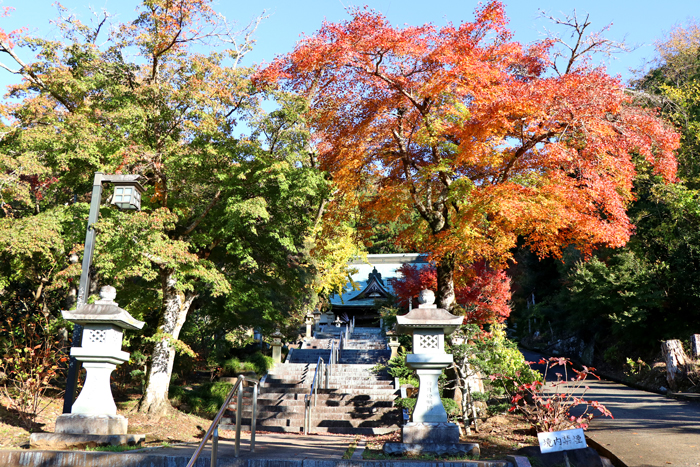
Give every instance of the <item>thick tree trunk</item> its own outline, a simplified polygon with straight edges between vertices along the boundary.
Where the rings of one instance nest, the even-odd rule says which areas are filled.
[[[438,307],[443,308],[450,311],[455,301],[454,278],[454,257],[451,253],[441,258],[437,265],[437,299],[436,299]]]
[[[178,339],[181,330],[192,302],[196,296],[195,294],[183,295],[175,289],[176,281],[173,270],[165,270],[161,273],[163,296],[163,316],[158,331],[160,338],[154,345],[144,396],[141,400],[138,412],[152,414],[158,416],[166,414],[171,407],[168,398],[168,392],[175,354],[175,349],[171,341]]]
[[[667,379],[670,389],[675,391],[678,387],[678,383],[687,376],[687,367],[690,361],[683,349],[682,344],[679,340],[667,340],[661,344],[663,356],[666,362],[667,374]]]

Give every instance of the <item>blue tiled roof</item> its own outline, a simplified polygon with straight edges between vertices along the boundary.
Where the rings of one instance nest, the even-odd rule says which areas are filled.
[[[376,268],[377,272],[380,273],[384,288],[388,293],[393,294],[392,279],[398,278],[400,275],[397,271],[404,263],[411,263],[418,267],[423,267],[429,265],[425,255],[413,253],[407,253],[405,254],[383,254],[367,255],[367,262],[360,260],[351,261],[350,265],[358,271],[352,275],[352,279],[358,286],[359,290],[353,290],[349,283],[346,287],[347,292],[341,296],[337,294],[330,297],[330,301],[332,305],[365,307],[374,305],[374,299],[351,300],[360,294],[367,286],[370,273]]]

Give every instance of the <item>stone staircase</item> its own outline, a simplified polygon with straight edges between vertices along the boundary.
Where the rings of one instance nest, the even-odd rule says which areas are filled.
[[[362,333],[353,333],[348,342],[352,348],[346,348],[341,351],[339,361],[333,368],[328,389],[319,389],[316,405],[312,410],[310,432],[366,435],[387,433],[400,428],[400,411],[392,405],[398,393],[393,380],[384,370],[377,372],[373,368],[379,363],[385,363],[390,354],[380,334],[374,333],[369,337]],[[302,349],[294,349],[287,363],[276,366],[265,378],[258,399],[257,431],[303,432],[304,420],[304,398],[309,392],[319,355],[328,363],[330,356],[330,341],[334,336],[327,337],[317,333],[314,339],[308,341]],[[243,429],[249,431],[251,412],[249,397],[250,388],[244,392]],[[222,429],[233,429],[235,406],[222,419]]]

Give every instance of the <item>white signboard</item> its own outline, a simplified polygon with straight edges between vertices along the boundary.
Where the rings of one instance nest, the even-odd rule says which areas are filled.
[[[587,446],[583,429],[579,428],[575,429],[553,432],[548,432],[538,433],[538,437],[540,448],[542,453],[547,453],[586,448]]]

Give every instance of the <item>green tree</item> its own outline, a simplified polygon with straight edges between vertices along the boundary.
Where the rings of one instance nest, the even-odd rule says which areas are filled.
[[[119,300],[131,313],[147,321],[152,347],[147,385],[139,410],[160,415],[168,408],[167,395],[176,349],[187,350],[178,336],[192,307],[215,303],[224,308],[235,323],[265,327],[290,319],[312,306],[318,285],[311,250],[330,185],[314,164],[303,120],[297,118],[302,101],[278,95],[281,110],[266,116],[259,106],[262,97],[250,83],[251,70],[239,64],[252,45],[256,22],[236,35],[206,0],[146,0],[134,21],[112,25],[107,14],[92,28],[62,11],[58,23],[64,40],[23,37],[17,45],[37,53],[35,62],[23,63],[8,41],[0,42],[6,61],[1,66],[22,76],[23,82],[10,88],[11,100],[1,105],[6,121],[0,146],[2,222],[0,236],[2,255],[15,257],[20,266],[3,271],[2,285],[22,277],[25,287],[36,295],[42,284],[34,269],[41,267],[46,284],[61,292],[49,305],[56,313],[80,270],[70,259],[70,252],[81,252],[79,231],[84,228],[93,172],[137,173],[145,177],[142,211],[132,214],[103,208],[98,228],[94,282],[112,283],[120,290]],[[39,241],[24,243],[22,255],[14,255],[15,240],[29,226],[40,226]],[[200,53],[204,45],[210,47],[211,53]]]

